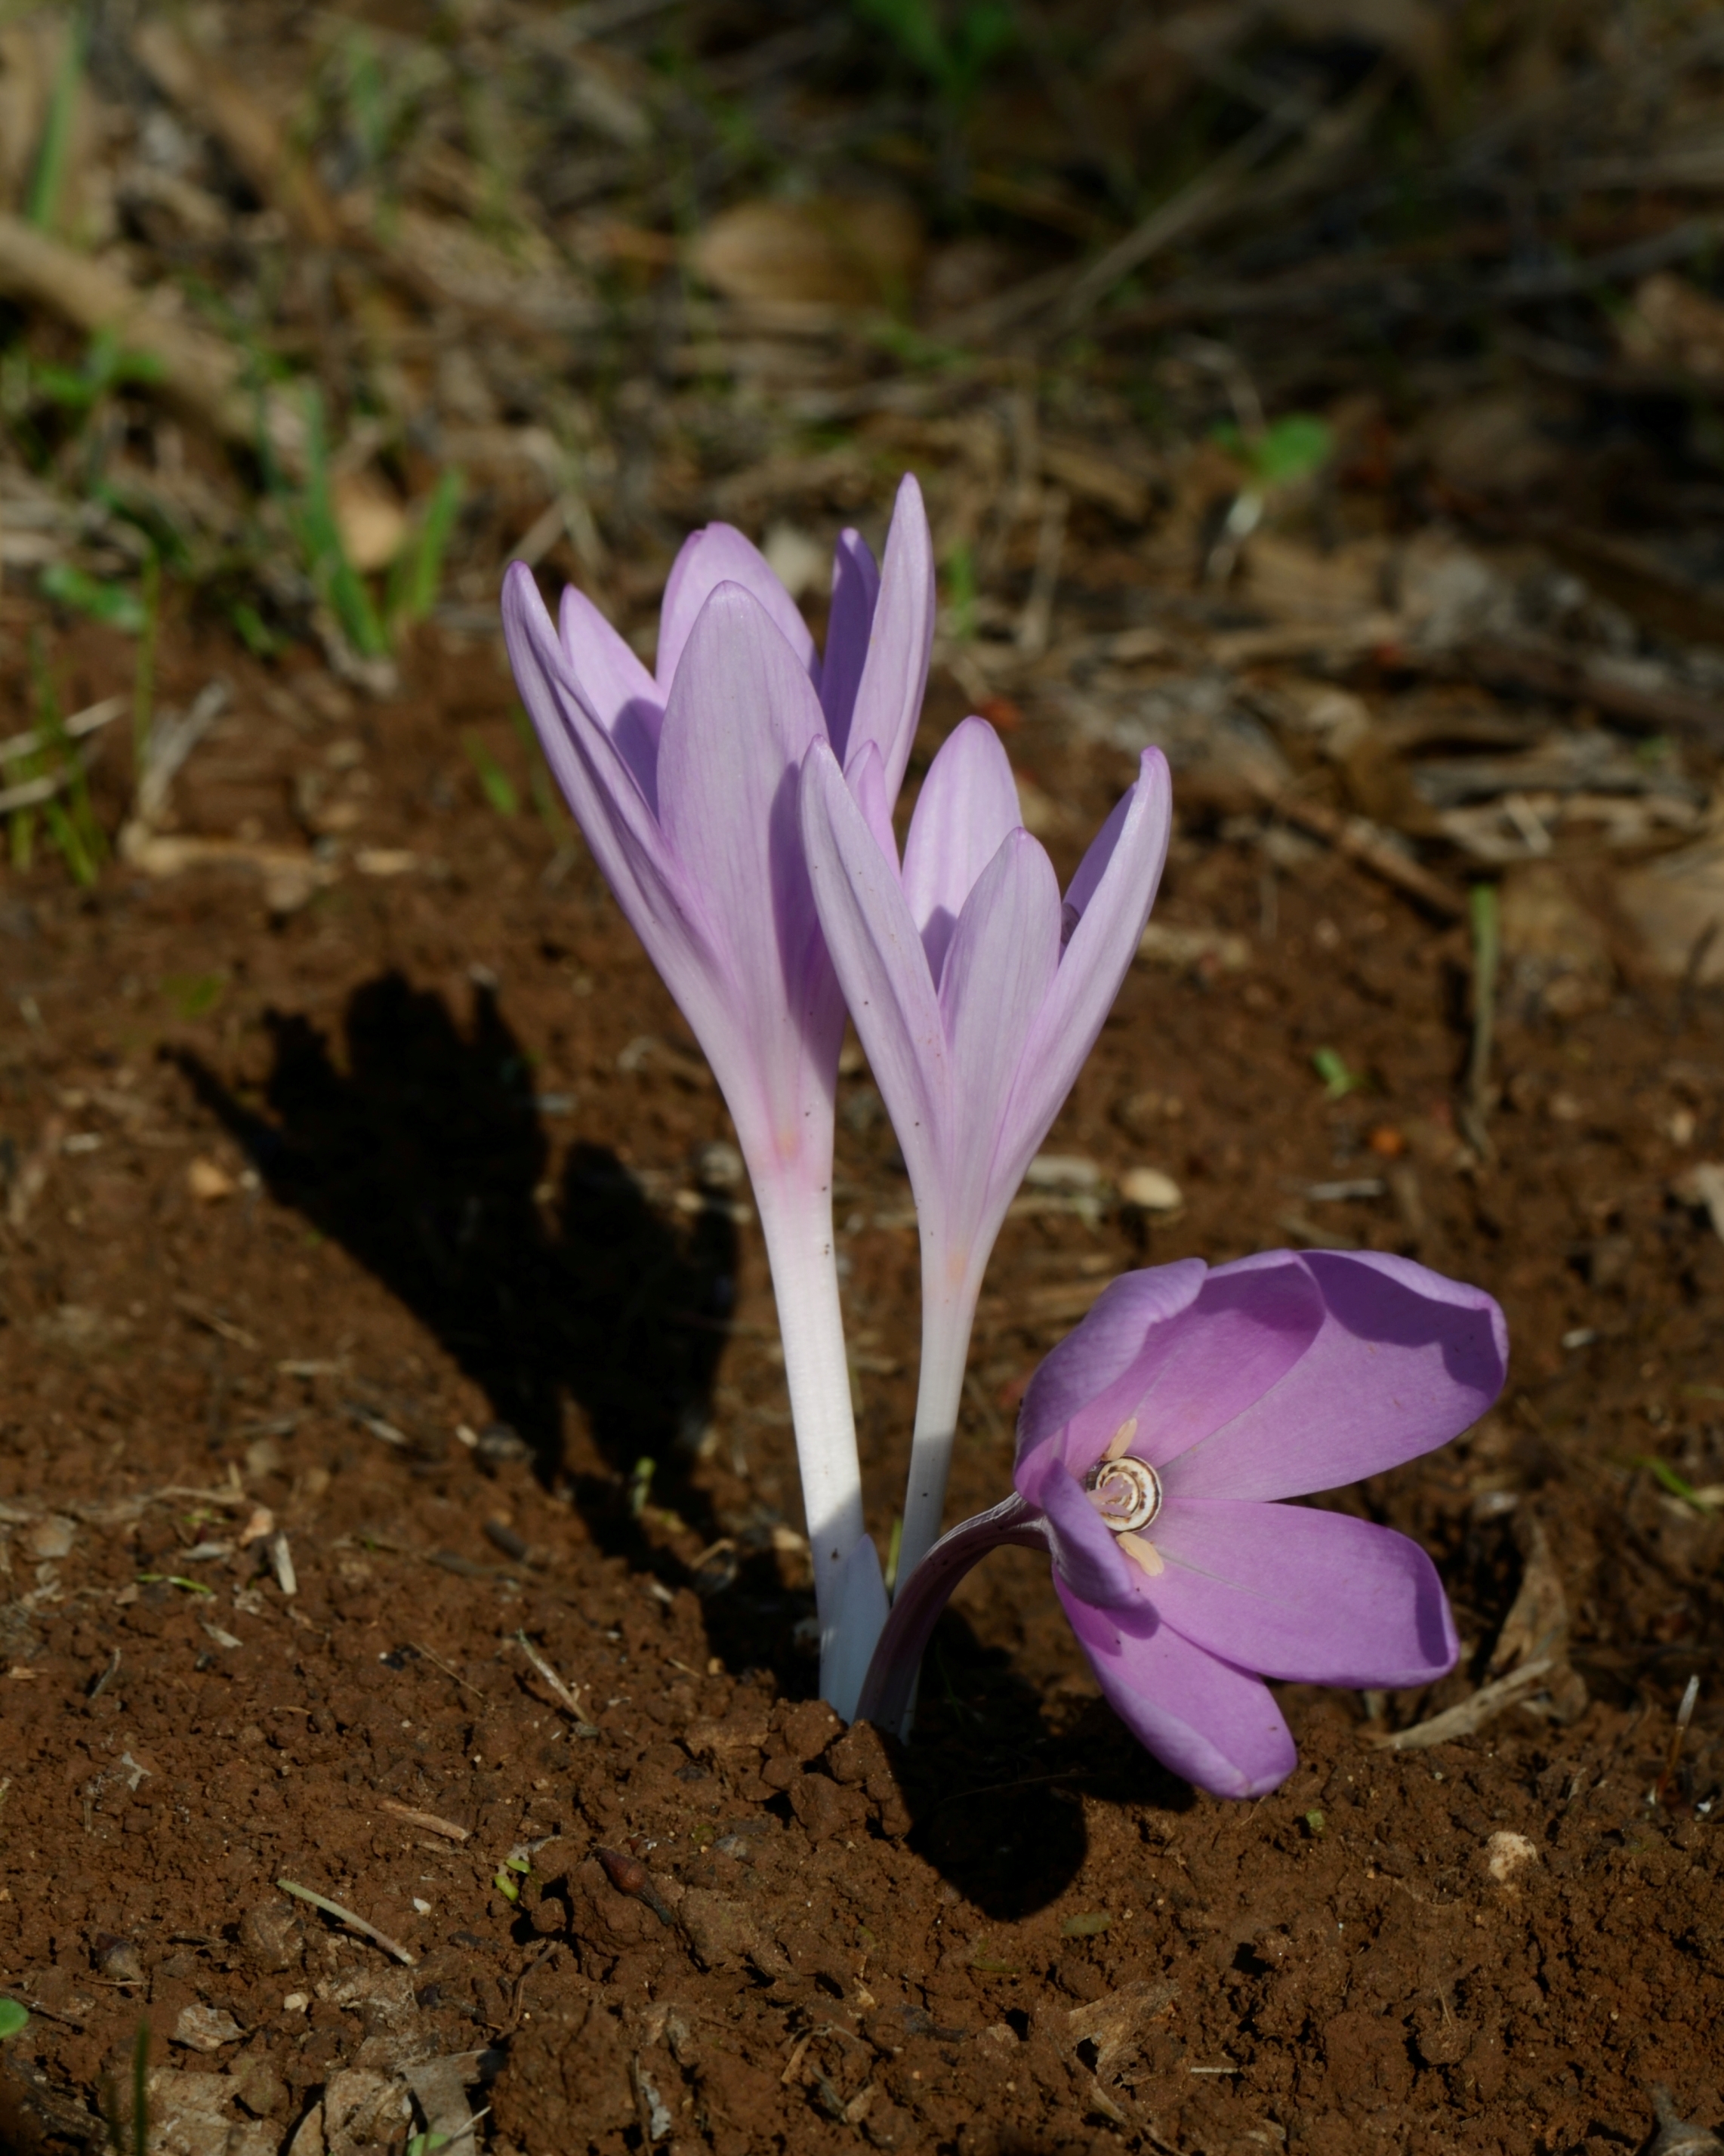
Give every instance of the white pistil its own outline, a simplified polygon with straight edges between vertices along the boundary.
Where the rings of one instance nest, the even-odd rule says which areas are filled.
[[[1119,1533],[1117,1537],[1121,1549],[1150,1578],[1158,1577],[1165,1569],[1164,1561],[1154,1544],[1145,1537],[1131,1532]]]

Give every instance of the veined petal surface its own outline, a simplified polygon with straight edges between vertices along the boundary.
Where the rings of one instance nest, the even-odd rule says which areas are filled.
[[[1039,843],[1021,829],[1010,832],[969,895],[948,950],[941,982],[940,1007],[950,1054],[954,1096],[942,1170],[945,1202],[952,1222],[981,1228],[990,1246],[998,1223],[1021,1177],[1022,1162],[1002,1171],[998,1162],[1005,1106],[1022,1051],[1059,963],[1059,891],[1050,863]],[[970,1254],[954,1250],[948,1254],[954,1268]]]
[[[660,696],[666,703],[687,642],[710,597],[723,583],[735,583],[751,593],[777,629],[818,689],[821,670],[811,634],[785,587],[757,548],[732,526],[717,522],[691,535],[680,551],[668,579],[661,607],[656,677]]]
[[[644,797],[656,814],[656,755],[663,713],[661,699],[652,675],[585,593],[571,585],[564,588],[559,608],[559,633],[562,649],[587,706],[608,732],[636,777]]]
[[[839,761],[845,765],[864,742],[873,741],[880,750],[889,802],[895,803],[904,777],[925,691],[934,629],[936,593],[931,536],[920,488],[913,475],[906,475],[900,485],[888,536],[866,655]]]
[[[875,1080],[885,1099],[914,1183],[918,1187],[937,1183],[937,1163],[951,1111],[951,1071],[942,1017],[914,921],[903,896],[895,863],[887,858],[825,742],[816,742],[803,762],[801,794],[802,825],[808,870],[827,946]]]
[[[1141,1353],[1121,1375],[1072,1417],[1064,1454],[1075,1471],[1082,1472],[1095,1460],[1127,1416],[1139,1425],[1130,1450],[1158,1468],[1257,1401],[1291,1370],[1317,1337],[1326,1317],[1324,1302],[1315,1281],[1297,1254],[1274,1251],[1210,1270],[1192,1306],[1147,1334]]]
[[[881,579],[871,552],[859,533],[848,528],[840,533],[834,550],[833,585],[821,677],[821,696],[828,735],[839,764],[848,769],[851,758],[849,732],[858,690],[865,664]]]
[[[772,1142],[786,1162],[799,1152],[810,1084],[829,1094],[827,1048],[834,1064],[842,1009],[818,934],[800,845],[796,796],[802,758],[824,732],[815,691],[791,649],[752,595],[737,585],[724,583],[713,591],[688,639],[665,711],[659,763],[660,818],[665,839],[723,943],[739,1004],[728,1029],[747,1042],[744,1071],[715,1070],[739,1123],[747,1115],[750,1092],[770,1121]]]
[[[916,801],[906,843],[902,876],[906,897],[921,937],[932,978],[940,983],[948,947],[969,895],[1009,834],[1021,827],[1019,803],[1009,761],[992,726],[972,716],[956,726],[936,754]]]
[[[1110,1703],[1141,1742],[1170,1768],[1214,1794],[1238,1799],[1263,1795],[1278,1786],[1296,1763],[1296,1749],[1278,1705],[1261,1680],[1213,1656],[1147,1612],[1138,1630],[1113,1622],[1116,1613],[1094,1609],[1079,1600],[1056,1573],[1054,1587]]]
[[[1275,1678],[1356,1687],[1392,1687],[1429,1683],[1451,1669],[1458,1656],[1458,1640],[1446,1599],[1432,1561],[1416,1543],[1393,1531],[1344,1515],[1295,1505],[1224,1500],[1168,1500],[1150,1532],[1166,1568],[1145,1587],[1161,1616],[1194,1644],[1229,1661]]]
[[[1166,761],[1158,750],[1148,749],[1142,756],[1139,776],[1126,798],[1129,804],[1114,834],[1105,866],[1067,940],[1055,978],[1026,1050],[1009,1111],[1011,1137],[1003,1136],[1001,1151],[1027,1142],[1026,1161],[1058,1113],[1111,1009],[1136,952],[1160,880],[1171,833],[1171,788]]]
[[[1161,1471],[1168,1495],[1270,1500],[1331,1489],[1400,1464],[1454,1438],[1485,1412],[1501,1391],[1506,1373],[1507,1337],[1501,1311],[1490,1295],[1387,1253],[1309,1251],[1300,1254],[1325,1298],[1326,1320],[1315,1341],[1285,1377],[1237,1416],[1167,1463]]]
[[[1107,1390],[1137,1359],[1152,1331],[1187,1309],[1202,1290],[1208,1271],[1203,1260],[1193,1258],[1121,1276],[1106,1287],[1078,1327],[1056,1345],[1034,1373],[1024,1397],[1018,1424],[1016,1456],[1020,1465],[1054,1437],[1093,1398]]]
[[[503,604],[505,640],[517,683],[551,766],[601,870],[676,999],[726,993],[723,977],[726,963],[704,909],[673,857],[633,769],[587,704],[526,566],[515,563],[505,577]]]

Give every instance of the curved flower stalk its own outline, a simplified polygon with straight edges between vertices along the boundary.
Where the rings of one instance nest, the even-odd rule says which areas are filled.
[[[798,774],[814,743],[866,762],[888,806],[905,769],[925,687],[934,611],[934,576],[926,516],[914,480],[901,484],[881,571],[854,532],[839,541],[825,664],[788,593],[757,551],[734,528],[716,524],[691,536],[675,562],[664,596],[656,674],[652,675],[581,593],[567,589],[555,629],[525,564],[510,568],[502,599],[505,634],[516,679],[554,771],[599,868],[698,1039],[731,1111],[757,1198],[777,1301],[822,1627],[822,1691],[848,1714],[885,1607],[876,1553],[864,1533],[859,1476],[836,1280],[830,1212],[834,1096],[844,1009],[809,891],[797,813]]]
[[[906,1578],[937,1537],[972,1326],[983,1273],[1006,1210],[1100,1030],[1138,945],[1165,860],[1172,812],[1167,766],[1158,750],[1144,752],[1138,776],[1091,844],[1063,901],[1047,854],[1023,828],[1010,765],[993,728],[972,716],[957,727],[934,758],[911,823],[900,871],[891,832],[889,789],[869,747],[854,752],[844,772],[830,748],[817,742],[803,771],[802,822],[814,901],[853,1019],[895,1129],[916,1203],[921,1244],[922,1358],[898,1573]]]
[[[1452,1616],[1430,1559],[1408,1537],[1347,1515],[1280,1503],[1385,1470],[1457,1436],[1494,1402],[1506,1378],[1507,1337],[1501,1312],[1490,1296],[1393,1255],[1316,1251],[1266,1253],[1212,1270],[1192,1259],[1119,1279],[1033,1378],[1020,1416],[1014,1496],[943,1537],[899,1593],[864,1687],[858,1712],[891,1727],[903,1719],[927,1636],[957,1582],[992,1547],[1039,1543],[1051,1552],[1055,1589],[1110,1702],[1141,1741],[1166,1764],[1213,1794],[1250,1798],[1275,1788],[1296,1763],[1294,1742],[1264,1676],[1366,1688],[1424,1684],[1452,1668],[1459,1650]]]

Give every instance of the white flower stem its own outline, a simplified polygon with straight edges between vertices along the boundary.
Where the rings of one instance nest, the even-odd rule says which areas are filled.
[[[859,1464],[838,1288],[829,1178],[815,1188],[787,1177],[772,1182],[757,1178],[755,1189],[774,1288],[813,1568],[817,1607],[822,1627],[822,1691],[829,1698],[837,1657],[840,1568],[865,1532]],[[874,1641],[847,1641],[844,1660],[858,1663],[857,1676],[840,1688],[853,1691]]]
[[[949,1470],[979,1286],[979,1276],[941,1295],[929,1292],[927,1283],[941,1271],[925,1250],[921,1349],[917,1399],[896,1579],[903,1584],[939,1537]]]

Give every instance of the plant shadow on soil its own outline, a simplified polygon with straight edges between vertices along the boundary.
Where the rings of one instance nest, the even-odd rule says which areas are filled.
[[[573,1476],[576,1500],[599,1547],[673,1585],[711,1586],[644,1533],[628,1501],[628,1476],[644,1455],[654,1460],[654,1502],[674,1509],[708,1542],[721,1532],[706,1496],[690,1478],[691,1435],[705,1429],[737,1269],[736,1230],[725,1209],[708,1205],[681,1234],[666,1224],[613,1152],[587,1142],[570,1148],[554,1206],[541,1201],[551,1148],[531,1089],[531,1064],[491,990],[480,987],[465,1029],[440,997],[389,971],[361,985],[347,1001],[338,1045],[300,1014],[269,1014],[275,1059],[259,1106],[248,1104],[202,1059],[182,1053],[178,1065],[203,1104],[242,1146],[275,1196],[346,1250],[428,1327],[488,1399],[498,1423],[520,1435],[546,1485],[564,1471],[564,1395],[579,1404],[608,1471]],[[983,1647],[958,1611],[946,1613],[930,1659],[917,1735],[903,1763],[916,1845],[975,1905],[1003,1921],[1056,1897],[1082,1866],[1087,1841],[1078,1793],[1156,1778],[1155,1799],[1178,1805],[1183,1791],[1126,1739],[1117,1759],[1101,1723],[1125,1736],[1105,1711],[1062,1737],[1051,1733],[1041,1700],[1000,1652]],[[813,1665],[789,1643],[793,1621],[812,1601],[784,1592],[770,1550],[743,1551],[720,1593],[702,1593],[711,1646],[733,1671],[766,1667],[790,1694],[808,1691]]]
[[[736,1272],[736,1231],[726,1210],[708,1204],[680,1235],[667,1226],[613,1152],[586,1142],[571,1147],[554,1205],[542,1202],[551,1148],[533,1094],[530,1060],[490,988],[478,988],[471,1026],[464,1032],[442,998],[390,971],[360,986],[347,1002],[341,1051],[301,1014],[269,1014],[275,1057],[259,1114],[194,1055],[177,1059],[200,1099],[244,1147],[275,1195],[342,1246],[428,1327],[490,1401],[502,1442],[518,1435],[547,1486],[564,1468],[564,1394],[579,1404],[609,1475],[576,1477],[577,1498],[602,1547],[645,1564],[653,1555],[622,1497],[626,1479],[644,1458],[654,1462],[654,1496],[705,1528],[706,1501],[687,1480],[691,1442],[705,1428]]]

